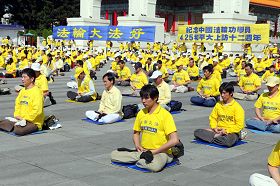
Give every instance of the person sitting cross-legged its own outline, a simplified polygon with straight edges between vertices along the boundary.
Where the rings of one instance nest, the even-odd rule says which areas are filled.
[[[141,89],[144,85],[148,84],[148,79],[145,73],[143,72],[142,65],[140,62],[137,62],[134,66],[135,71],[130,78],[131,91],[130,91],[132,95],[137,96],[139,96],[139,93]]]
[[[255,118],[246,120],[246,122],[247,128],[256,129],[263,131],[268,131],[276,133],[280,133],[280,93],[279,89],[280,79],[277,77],[273,76],[268,78],[266,85],[269,91],[270,92],[264,93],[258,98],[258,99],[255,104],[255,110],[256,116]]]
[[[190,100],[193,104],[201,106],[212,107],[214,107],[218,99],[219,95],[219,90],[220,82],[216,78],[212,76],[213,70],[213,66],[211,65],[210,65],[203,67],[204,77],[204,78],[201,79],[197,87],[197,94],[198,92],[199,96],[192,96]]]
[[[118,79],[116,80],[116,84],[120,86],[130,86],[130,82],[131,72],[129,68],[125,65],[125,61],[121,60],[118,63],[120,69],[118,71]]]
[[[74,100],[80,102],[89,102],[95,100],[99,97],[97,93],[95,88],[94,83],[90,76],[85,74],[83,68],[81,67],[77,67],[75,71],[75,79],[77,79],[78,87],[78,92],[68,91],[67,93],[67,97],[72,100]]]
[[[236,99],[252,101],[252,100],[256,100],[258,97],[257,91],[260,89],[261,89],[261,79],[254,73],[253,72],[253,65],[250,63],[249,63],[245,65],[245,69],[246,75],[242,77],[241,78],[238,84],[242,92],[240,93],[238,92],[234,93],[234,98]]]
[[[177,72],[175,72],[172,78],[172,85],[170,85],[170,88],[172,92],[183,93],[195,90],[187,85],[191,82],[188,73],[184,70],[183,69],[183,63],[179,62],[176,64],[177,68]]]
[[[207,142],[216,144],[229,147],[233,146],[240,138],[241,131],[244,127],[244,123],[245,113],[242,107],[238,102],[234,100],[233,96],[234,88],[231,83],[223,83],[219,89],[221,96],[222,100],[217,103],[213,109],[209,117],[210,127],[209,129],[198,129],[194,131],[194,136],[199,139]]]
[[[116,150],[111,153],[111,162],[134,163],[141,168],[145,168],[154,172],[157,172],[163,169],[166,164],[172,162],[173,158],[172,152],[171,148],[178,144],[179,140],[175,123],[170,113],[158,104],[159,93],[158,89],[153,85],[146,85],[142,87],[140,92],[141,100],[145,108],[140,111],[139,112],[134,123],[133,132],[133,141],[135,146],[135,150],[132,150],[124,148],[120,148]]]
[[[16,99],[15,104],[14,118],[10,118],[0,121],[0,129],[9,132],[13,132],[17,135],[26,135],[39,130],[42,130],[44,120],[43,101],[43,95],[41,90],[35,85],[35,81],[36,77],[35,71],[30,68],[25,68],[27,69],[22,70],[22,81],[25,88],[21,89]]]
[[[105,88],[105,89],[102,94],[101,99],[101,100],[98,111],[94,111],[90,110],[85,113],[86,117],[92,120],[101,122],[106,123],[113,123],[122,119],[123,114],[121,109],[122,107],[122,95],[120,91],[117,87],[114,86],[115,82],[115,76],[113,73],[109,72],[103,76],[103,81]]]

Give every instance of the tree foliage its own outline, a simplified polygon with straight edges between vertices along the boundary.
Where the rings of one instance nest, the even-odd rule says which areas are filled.
[[[79,17],[80,11],[79,13],[80,7],[80,0],[1,0],[0,15],[3,15],[6,7],[9,13],[13,14],[12,21],[19,24],[23,25],[27,29],[39,30],[43,31],[45,29],[51,29],[53,24],[60,25],[67,25],[66,18],[71,17]]]

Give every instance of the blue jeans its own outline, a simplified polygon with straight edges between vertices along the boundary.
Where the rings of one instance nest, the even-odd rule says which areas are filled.
[[[190,100],[193,104],[200,106],[210,107],[214,107],[216,103],[216,99],[213,97],[208,98],[206,99],[207,98],[203,98],[200,96],[192,96]]]
[[[260,120],[252,119],[248,119],[247,118],[246,123],[247,128],[252,129],[257,129],[263,131],[269,131],[275,133],[280,133],[280,126],[279,122],[278,124],[272,124],[268,125],[264,122]]]

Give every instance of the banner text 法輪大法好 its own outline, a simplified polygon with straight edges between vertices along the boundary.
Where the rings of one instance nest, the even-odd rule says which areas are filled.
[[[55,39],[72,40],[94,40],[115,41],[139,41],[154,42],[155,36],[155,27],[153,26],[59,26],[53,28],[53,38]]]

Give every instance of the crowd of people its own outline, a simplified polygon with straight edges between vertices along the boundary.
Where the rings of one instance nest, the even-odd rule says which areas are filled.
[[[185,42],[179,45],[175,42],[170,48],[165,44],[157,42],[147,44],[143,50],[140,42],[121,43],[118,49],[112,49],[112,43],[108,42],[105,49],[94,49],[92,41],[88,43],[88,47],[83,49],[73,48],[73,42],[57,41],[44,41],[44,47],[40,48],[25,46],[10,46],[2,41],[0,48],[0,60],[1,76],[7,78],[22,77],[23,85],[14,89],[19,92],[15,105],[14,117],[0,121],[0,129],[10,132],[14,131],[17,135],[25,135],[42,129],[44,118],[43,106],[57,104],[48,88],[48,83],[55,81],[55,76],[59,76],[72,69],[74,76],[72,81],[66,84],[73,90],[67,92],[67,97],[73,101],[82,102],[88,102],[100,99],[100,105],[98,111],[89,110],[85,113],[86,117],[92,120],[105,123],[113,123],[122,119],[122,97],[126,95],[141,97],[141,102],[138,107],[133,129],[133,141],[136,149],[119,148],[111,153],[111,160],[115,162],[135,163],[139,166],[156,172],[161,170],[165,164],[171,162],[174,156],[171,148],[181,143],[180,142],[175,123],[171,114],[171,109],[172,92],[181,94],[196,90],[197,95],[191,97],[190,102],[194,105],[205,107],[214,107],[209,117],[209,127],[205,129],[197,129],[193,132],[195,138],[206,142],[228,147],[232,147],[240,140],[246,138],[245,126],[250,129],[280,133],[280,99],[279,86],[280,58],[277,45],[271,44],[264,48],[262,55],[258,56],[254,55],[250,44],[244,44],[244,54],[225,54],[223,43],[215,44],[212,52],[207,52],[204,43],[193,44],[191,49],[187,49]],[[277,168],[280,164],[280,155],[279,142],[269,159],[269,170],[274,182],[280,185],[280,176]],[[104,90],[101,96],[95,89],[96,74],[107,62],[111,68],[103,76]],[[245,111],[237,100],[255,101],[255,109],[256,117],[245,120]],[[256,185],[256,180],[266,178],[257,174],[252,176],[250,180],[252,185]],[[191,87],[190,82],[198,82],[197,88]],[[127,93],[121,92],[122,87],[130,88]],[[261,94],[262,83],[268,88]],[[223,82],[228,76],[233,80],[229,82]],[[26,112],[27,108],[33,112]],[[134,69],[132,73],[130,66]]]

